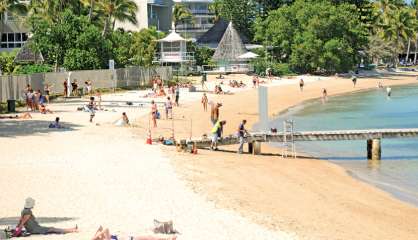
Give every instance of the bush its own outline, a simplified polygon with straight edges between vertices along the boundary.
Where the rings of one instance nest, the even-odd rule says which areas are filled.
[[[261,76],[265,76],[266,74],[266,69],[269,68],[271,69],[273,75],[277,76],[290,75],[294,74],[294,72],[290,69],[290,65],[286,63],[269,62],[263,59],[259,59],[252,62],[252,63],[254,67],[254,73]]]
[[[38,73],[51,72],[52,70],[53,69],[51,65],[45,64],[34,64],[32,65],[20,65],[16,66],[13,72],[13,73],[18,74],[27,74]]]

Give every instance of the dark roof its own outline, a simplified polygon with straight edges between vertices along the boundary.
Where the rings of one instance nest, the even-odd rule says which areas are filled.
[[[212,28],[211,28],[203,35],[196,42],[200,45],[206,45],[211,47],[216,48],[221,40],[230,22],[223,19],[219,19],[215,24]],[[239,34],[241,39],[244,44],[246,44],[250,43],[249,39],[244,34],[240,33]]]
[[[45,60],[44,59],[42,55],[39,51],[36,51],[32,50],[31,46],[31,42],[29,39],[20,49],[17,54],[14,60],[14,62],[19,63],[41,63]]]

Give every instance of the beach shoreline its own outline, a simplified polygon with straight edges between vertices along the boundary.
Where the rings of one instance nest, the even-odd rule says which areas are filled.
[[[254,156],[250,155],[238,156],[234,154],[235,146],[221,148],[226,152],[212,152],[205,150],[199,150],[199,154],[195,156],[181,153],[173,153],[174,149],[167,149],[166,154],[170,157],[178,172],[189,184],[196,191],[223,207],[234,210],[251,219],[272,229],[280,229],[285,231],[294,232],[302,239],[351,239],[358,235],[360,228],[359,224],[347,223],[338,223],[342,218],[331,211],[341,211],[341,206],[325,207],[331,199],[320,194],[308,194],[309,198],[324,198],[326,203],[313,204],[312,208],[305,206],[306,214],[289,211],[285,214],[272,208],[262,207],[268,203],[268,199],[258,199],[247,195],[259,191],[265,191],[271,194],[271,198],[279,201],[285,199],[292,199],[292,196],[280,197],[277,193],[288,195],[283,193],[283,189],[278,189],[271,185],[264,187],[255,177],[254,182],[241,183],[234,180],[243,176],[224,169],[250,168],[260,174],[264,174],[273,180],[283,181],[284,177],[275,177],[276,173],[272,174],[268,169],[280,167],[275,160],[287,165],[286,171],[295,173],[294,169],[287,169],[296,166],[300,167],[299,171],[310,171],[308,166],[324,168],[313,175],[324,174],[331,169],[335,176],[328,176],[329,180],[337,177],[340,181],[341,186],[350,186],[350,192],[357,192],[356,188],[360,188],[363,195],[372,193],[373,197],[358,198],[352,196],[347,200],[342,200],[337,204],[347,205],[353,208],[360,208],[355,205],[366,200],[384,202],[383,206],[374,207],[373,212],[383,210],[383,215],[392,213],[387,206],[401,206],[405,209],[398,217],[418,218],[418,209],[393,197],[386,192],[352,177],[345,169],[332,163],[310,158],[306,156],[298,160],[280,159],[280,149],[263,145],[263,152],[271,153],[261,156]],[[367,91],[377,87],[377,82],[382,80],[368,78],[359,80],[360,84],[354,89],[349,79],[341,79],[345,82],[338,82],[335,87],[329,80],[308,83],[315,86],[315,94],[311,91],[306,91],[309,97],[286,102],[273,111],[269,107],[270,117],[275,116],[292,107],[320,98],[320,89],[325,85],[331,92],[329,97],[361,91]],[[232,103],[247,103],[250,94],[241,91],[233,102],[227,98],[225,106],[229,106],[228,110],[221,109],[221,117],[229,121],[234,118],[234,125],[239,123],[238,118],[250,118],[250,124],[256,124],[254,113],[255,106],[254,100],[248,108],[248,112],[242,112],[240,107]],[[403,229],[395,231],[388,218],[380,221],[391,231],[377,231],[371,232],[363,239],[393,239],[395,232],[405,239],[414,239],[415,231],[411,229],[417,224],[403,224]],[[386,86],[417,84],[415,76],[398,78],[391,75],[392,80],[384,80]],[[369,216],[365,217],[363,213],[354,210],[354,214],[346,212],[342,215],[357,216],[361,223],[373,229],[376,225],[372,222],[378,218],[371,220]],[[330,215],[326,221],[320,220],[315,224],[309,224],[307,220],[321,219],[317,212],[324,208],[328,208],[326,212]],[[193,120],[193,131],[195,137],[209,130],[199,127],[206,124],[200,124]],[[312,176],[305,177],[298,171],[298,184],[305,185]],[[282,210],[286,208],[297,208],[299,204],[279,204],[278,208]],[[293,86],[282,86],[282,91],[295,92],[297,81]],[[185,104],[194,111],[199,111],[199,103]],[[260,189],[250,191],[243,185],[258,185]],[[326,191],[335,191],[337,196],[346,195],[339,189],[332,188]],[[272,95],[276,96],[273,89],[279,87],[269,87],[269,100]],[[234,129],[227,125],[226,134],[233,134]],[[181,114],[195,114],[182,110]],[[225,102],[225,100],[218,97],[219,101]],[[309,190],[309,186],[304,186],[305,190]],[[222,117],[225,110],[227,117]],[[307,195],[299,194],[302,198]],[[355,203],[348,203],[353,199]],[[275,215],[287,215],[279,217]],[[240,172],[244,175],[249,173]],[[350,219],[346,216],[343,219]],[[320,182],[324,184],[328,181]],[[334,220],[338,224],[333,224]],[[251,100],[255,99],[253,95]],[[305,215],[302,217],[296,215]]]

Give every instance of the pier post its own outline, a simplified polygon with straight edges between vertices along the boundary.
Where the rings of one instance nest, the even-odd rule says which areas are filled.
[[[248,142],[248,153],[252,154],[253,153],[253,149],[254,145],[253,147],[253,142]]]
[[[253,155],[260,155],[261,153],[261,142],[256,141],[254,142],[253,143]]]
[[[367,142],[367,155],[368,159],[375,160],[381,160],[381,139],[368,139]]]

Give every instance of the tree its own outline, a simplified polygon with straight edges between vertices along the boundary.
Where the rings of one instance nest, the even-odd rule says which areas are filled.
[[[138,10],[137,4],[132,0],[103,0],[98,2],[98,8],[104,18],[104,25],[102,35],[106,35],[108,33],[111,23],[112,25],[112,30],[114,30],[115,25],[115,21],[125,22],[127,21],[133,24],[137,24],[136,14]]]
[[[15,69],[16,65],[14,62],[17,52],[17,50],[15,50],[10,52],[6,51],[0,53],[0,68],[2,75],[7,75],[13,73],[14,69]]]
[[[216,8],[215,12],[219,14],[219,16],[225,19],[233,22],[238,31],[251,38],[252,38],[253,34],[252,29],[252,24],[256,18],[257,9],[254,0],[215,0],[212,8]]]
[[[180,3],[176,3],[173,8],[173,14],[172,19],[174,26],[176,26],[181,22],[192,22],[193,20],[193,16],[191,12],[185,5]]]
[[[45,19],[37,17],[33,17],[30,19],[33,45],[34,50],[40,51],[43,55],[47,63],[55,65],[55,70],[64,65],[68,70],[83,69],[90,69],[103,68],[107,67],[108,61],[111,57],[111,43],[101,35],[100,30],[89,22],[87,16],[77,16],[70,10],[66,10],[58,16],[57,23],[52,23]]]
[[[133,54],[131,50],[131,46],[133,45],[133,33],[122,31],[124,30],[115,30],[109,37],[112,45],[111,50],[112,48],[112,54],[115,61],[115,65],[120,68],[126,67],[132,63]]]
[[[151,66],[157,49],[158,42],[156,40],[160,39],[164,37],[163,33],[159,32],[154,28],[150,28],[148,29],[143,29],[139,32],[133,33],[133,42],[129,53],[133,55],[132,63],[136,65],[147,66]]]
[[[342,3],[337,6],[327,1],[309,1],[297,0],[291,5],[282,7],[276,10],[269,12],[269,16],[264,20],[257,19],[255,26],[256,34],[256,40],[261,41],[268,49],[271,45],[271,52],[275,60],[284,63],[288,62],[293,70],[300,72],[315,72],[319,71],[334,72],[344,72],[353,68],[358,60],[360,50],[364,49],[367,44],[367,29],[360,20],[356,7],[350,4]]]
[[[389,12],[383,26],[383,36],[386,41],[391,41],[395,44],[396,48],[393,58],[395,66],[397,66],[399,62],[399,54],[403,47],[403,42],[414,36],[415,36],[416,20],[414,13],[408,8],[401,8]]]

